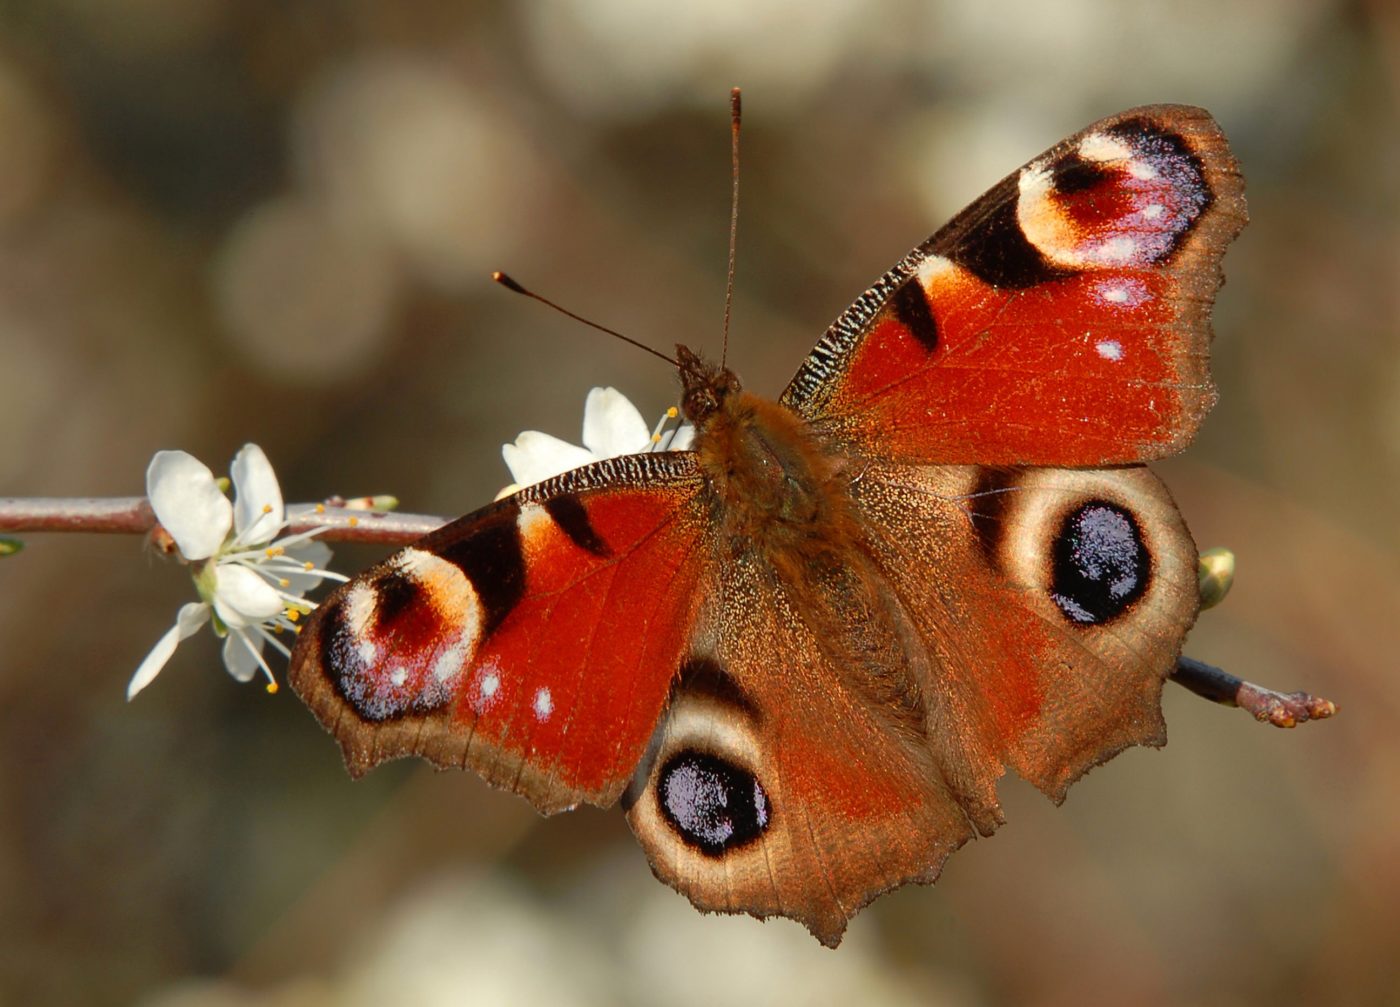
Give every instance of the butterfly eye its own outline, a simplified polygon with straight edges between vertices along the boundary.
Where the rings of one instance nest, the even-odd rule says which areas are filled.
[[[683,840],[707,853],[716,854],[751,841],[767,828],[769,821],[768,798],[760,782],[746,770],[715,756],[688,750],[670,758],[661,769],[655,790],[660,813]]]
[[[1079,506],[1064,518],[1051,550],[1051,597],[1066,617],[1077,623],[1088,625],[1104,623],[1118,616],[1144,594],[1150,579],[1150,562],[1138,523],[1126,508],[1104,501],[1090,501]]]

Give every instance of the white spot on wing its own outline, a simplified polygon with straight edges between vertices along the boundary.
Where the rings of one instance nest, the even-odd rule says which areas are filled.
[[[544,507],[537,503],[526,503],[521,506],[516,522],[522,542],[526,550],[530,549],[533,544],[538,541],[540,535],[546,533],[553,524],[552,519]]]
[[[1127,308],[1136,307],[1150,298],[1145,284],[1141,280],[1132,278],[1116,278],[1098,282],[1093,289],[1098,300],[1113,307]]]
[[[1098,261],[1108,263],[1121,263],[1129,261],[1137,254],[1137,242],[1126,234],[1104,240],[1093,257]]]
[[[535,694],[533,706],[537,719],[543,722],[547,720],[551,714],[553,709],[552,695],[547,687],[542,687]]]
[[[375,592],[369,585],[361,581],[352,585],[344,599],[346,626],[350,633],[358,639],[362,639],[368,631],[374,615],[377,603]]]
[[[921,285],[926,291],[931,289],[941,280],[954,274],[957,267],[947,258],[936,255],[930,255],[923,259],[919,264],[916,270],[916,274]]]
[[[1030,165],[1023,169],[1018,179],[1018,212],[1028,204],[1039,204],[1050,194],[1052,187],[1051,175],[1045,166],[1038,162]]]
[[[1124,141],[1099,133],[1088,134],[1081,141],[1079,147],[1079,155],[1088,160],[1099,162],[1108,162],[1124,160],[1131,157],[1132,151]]]
[[[1124,353],[1122,345],[1117,340],[1103,340],[1096,343],[1095,347],[1096,351],[1101,358],[1111,361],[1119,361],[1123,359]]]
[[[1147,161],[1139,159],[1132,159],[1129,163],[1128,167],[1129,173],[1133,178],[1140,180],[1150,180],[1155,178],[1159,175],[1156,167]]]
[[[1164,206],[1159,203],[1153,203],[1144,207],[1141,212],[1143,218],[1150,221],[1155,220],[1161,217],[1165,210]]]
[[[501,691],[501,669],[493,659],[490,663],[483,665],[478,673],[476,684],[472,689],[470,699],[472,710],[479,714],[484,713],[500,701]]]
[[[433,665],[432,671],[434,679],[440,683],[445,683],[457,675],[461,670],[465,662],[466,650],[464,643],[459,641],[445,648],[438,656]]]
[[[392,668],[389,675],[390,682],[396,687],[401,687],[406,683],[408,675],[407,669],[404,666],[400,665]]]
[[[436,564],[445,562],[426,550],[410,547],[391,557],[389,565],[411,579],[421,582],[429,577]]]
[[[502,684],[502,679],[499,667],[493,662],[483,666],[471,697],[471,706],[476,713],[480,714],[489,709],[497,702]]]

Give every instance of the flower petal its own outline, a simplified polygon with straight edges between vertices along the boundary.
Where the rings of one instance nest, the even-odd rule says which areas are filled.
[[[333,553],[329,546],[319,541],[310,541],[292,546],[286,548],[285,555],[302,564],[311,563],[313,567],[322,570],[328,569]],[[291,571],[282,574],[289,583],[285,590],[298,595],[303,595],[318,586],[324,578],[320,575],[301,571]]]
[[[695,427],[688,423],[682,423],[675,431],[666,443],[665,450],[670,451],[676,451],[689,450],[692,446],[695,435]]]
[[[224,642],[222,656],[227,672],[240,682],[249,682],[262,667],[257,655],[262,651],[263,641],[260,636],[234,629],[230,632]]]
[[[586,399],[582,435],[583,444],[599,458],[607,458],[645,451],[650,443],[650,430],[641,414],[631,402],[615,388],[592,388]]]
[[[209,605],[193,601],[182,606],[177,615],[176,624],[166,632],[143,660],[128,685],[127,694],[128,701],[153,681],[174,653],[179,642],[194,634],[209,618]]]
[[[158,521],[171,535],[184,558],[191,561],[206,559],[214,554],[225,540],[232,524],[233,507],[220,490],[210,469],[187,452],[176,450],[163,450],[156,453],[148,467],[146,479],[147,493]]]
[[[538,431],[525,431],[519,435],[514,443],[504,445],[502,451],[503,457],[515,480],[520,486],[528,486],[597,460],[593,454],[585,449]]]
[[[235,492],[234,503],[234,528],[240,544],[256,544],[270,541],[285,521],[284,503],[276,475],[264,452],[258,445],[250,443],[244,446],[235,457],[230,469]]]
[[[215,611],[223,623],[232,629],[243,628],[272,618],[281,612],[284,606],[281,596],[265,579],[246,567],[227,563],[217,566],[213,602]]]

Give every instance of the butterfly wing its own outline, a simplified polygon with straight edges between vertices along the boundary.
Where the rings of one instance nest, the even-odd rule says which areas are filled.
[[[1220,257],[1246,220],[1242,180],[1220,129],[1206,111],[1183,106],[1150,106],[1106,118],[1051,149],[997,185],[887,273],[830,326],[781,399],[836,444],[853,453],[904,462],[1092,466],[1138,462],[1175,453],[1188,443],[1216,398],[1208,370],[1209,312],[1221,278]]]
[[[697,504],[703,483],[691,453],[674,452],[630,456],[598,462],[527,489],[440,529],[342,586],[321,605],[299,636],[288,673],[291,685],[338,741],[351,772],[358,776],[385,759],[417,754],[442,767],[470,767],[494,784],[522,794],[546,814],[585,802],[609,806],[621,794],[659,719],[698,610],[697,585],[706,574],[706,517]]]
[[[954,772],[950,782],[974,821],[993,825],[1001,820],[994,784],[1008,766],[1058,802],[1080,775],[1133,744],[1162,745],[1166,739],[1160,708],[1161,687],[1199,610],[1196,553],[1190,534],[1163,484],[1145,467],[1074,470],[872,464],[853,491],[874,560],[931,661],[919,686],[942,721],[930,721],[929,736],[958,739],[943,764]]]
[[[889,606],[869,589],[876,584],[863,558],[834,551],[814,564],[786,570],[753,552],[732,558],[700,624],[708,629],[696,639],[636,784],[625,798],[630,822],[657,875],[704,910],[796,918],[829,947],[838,944],[849,917],[880,893],[912,880],[934,881],[946,857],[972,835],[972,826],[936,762],[940,751],[928,744],[918,697],[899,687],[907,660]],[[882,669],[878,677],[861,676],[855,669]]]

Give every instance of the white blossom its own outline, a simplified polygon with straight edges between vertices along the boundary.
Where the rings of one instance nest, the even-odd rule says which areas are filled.
[[[618,390],[608,387],[591,389],[586,399],[582,432],[582,447],[542,432],[531,430],[522,432],[514,442],[503,446],[502,454],[515,482],[500,492],[502,496],[587,464],[607,458],[656,450],[686,450],[692,445],[695,429],[687,422],[667,430],[668,424],[678,416],[675,409],[668,410],[654,430],[650,430],[638,409]]]
[[[303,595],[326,578],[346,579],[326,569],[332,552],[326,544],[310,540],[315,531],[275,538],[286,526],[285,509],[278,480],[261,447],[248,443],[238,453],[230,466],[234,497],[230,502],[208,467],[184,451],[157,451],[147,470],[147,493],[157,519],[174,542],[181,558],[189,564],[199,601],[182,605],[176,620],[138,667],[127,688],[128,700],[152,682],[174,653],[178,644],[208,622],[224,642],[222,659],[228,672],[240,681],[250,681],[260,669],[267,677],[269,692],[278,688],[263,653],[265,643],[289,657],[289,650],[274,634],[295,628],[296,622],[315,607]]]

